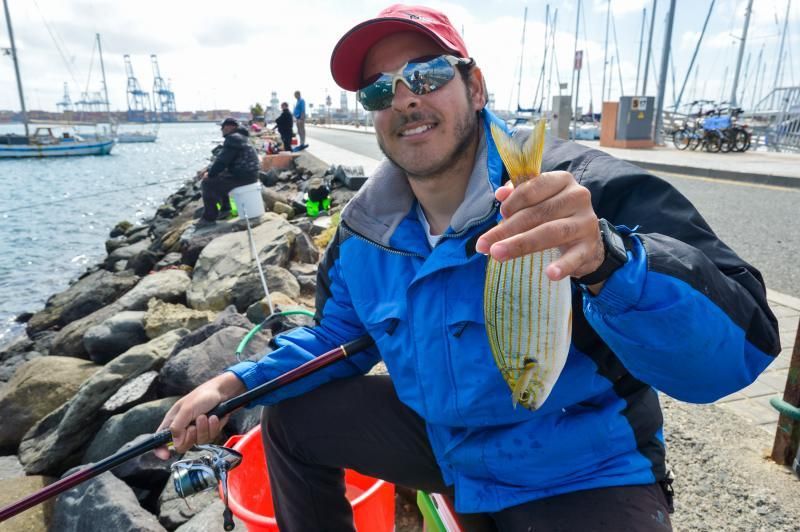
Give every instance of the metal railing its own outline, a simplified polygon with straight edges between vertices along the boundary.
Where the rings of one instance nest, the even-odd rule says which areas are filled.
[[[771,151],[788,152],[800,152],[800,86],[775,88],[758,103],[752,111],[745,113],[743,117],[753,129],[753,144],[764,146]]]

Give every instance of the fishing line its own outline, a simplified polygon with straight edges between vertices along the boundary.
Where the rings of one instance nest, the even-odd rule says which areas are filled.
[[[67,202],[109,194],[153,186],[180,181],[186,181],[188,178],[178,178],[154,182],[151,182],[132,186],[106,190],[93,193],[76,196],[70,196],[66,198],[33,204],[29,204],[24,206],[11,209],[0,210],[0,214],[3,214],[17,211],[26,210],[37,207],[45,206]]]

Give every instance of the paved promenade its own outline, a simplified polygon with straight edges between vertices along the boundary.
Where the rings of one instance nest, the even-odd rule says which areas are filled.
[[[618,158],[631,162],[649,170],[676,173],[715,179],[722,179],[796,188],[800,188],[800,154],[757,151],[749,151],[742,153],[711,153],[703,151],[677,150],[669,141],[666,146],[649,149],[630,149],[612,148],[600,146],[599,141],[577,141],[581,144],[604,151]],[[323,127],[369,134],[375,133],[372,127],[360,127],[333,125]]]
[[[800,321],[800,299],[768,289],[768,302],[779,321],[782,350],[781,354],[753,384],[743,390],[717,401],[723,408],[759,426],[774,435],[779,414],[769,404],[770,398],[776,396],[782,398],[788,374],[788,370],[796,335]],[[360,155],[327,143],[314,139],[313,128],[309,128],[310,146],[308,152],[327,164],[354,166],[359,165],[364,168],[366,175],[370,174],[380,161],[373,158]],[[784,154],[706,154],[713,157],[738,156],[784,155]],[[655,153],[653,151],[631,150],[614,150],[625,152]],[[800,184],[800,165],[793,170]],[[672,149],[673,154],[682,155],[685,153]],[[795,155],[796,160],[800,163],[800,156]],[[621,154],[614,153],[618,158]],[[365,128],[358,128],[363,132]],[[599,148],[610,152],[605,148]]]

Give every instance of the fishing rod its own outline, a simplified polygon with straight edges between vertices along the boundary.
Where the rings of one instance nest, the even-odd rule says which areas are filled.
[[[28,509],[85,481],[95,477],[135,457],[162,446],[169,444],[172,440],[172,433],[168,429],[156,433],[141,442],[63,478],[20,500],[0,509],[0,523]],[[375,341],[367,334],[325,353],[277,377],[242,394],[221,403],[207,413],[207,416],[216,416],[220,419],[258,398],[268,394],[351,355],[371,347]]]

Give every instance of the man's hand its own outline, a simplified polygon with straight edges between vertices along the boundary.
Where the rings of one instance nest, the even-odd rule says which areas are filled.
[[[499,262],[556,247],[561,250],[561,257],[546,268],[546,275],[555,282],[568,276],[579,277],[595,271],[603,261],[604,251],[598,226],[598,219],[593,209],[589,190],[578,184],[570,173],[561,171],[543,173],[537,178],[527,181],[515,189],[510,182],[496,191],[496,199],[501,202],[501,211],[503,222],[482,235],[476,244],[476,250],[480,253],[489,254]]]
[[[215,416],[209,416],[204,415],[222,402],[246,391],[245,385],[232,373],[226,372],[199,386],[175,403],[165,416],[157,430],[169,429],[172,434],[174,448],[179,453],[184,453],[195,444],[208,443],[216,438],[230,417],[226,416],[221,420]],[[162,459],[168,459],[170,454],[166,447],[160,447],[155,450],[155,455]]]

